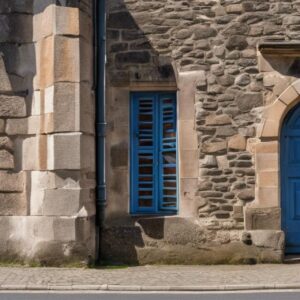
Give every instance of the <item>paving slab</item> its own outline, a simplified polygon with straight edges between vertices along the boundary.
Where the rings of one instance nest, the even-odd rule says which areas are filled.
[[[16,267],[0,267],[0,290],[76,290],[129,291],[213,291],[246,290],[285,289],[300,289],[300,264],[284,264],[272,265],[265,264],[263,265],[236,265],[232,266],[228,265],[210,266],[143,266],[114,269],[105,268],[101,269],[67,268],[38,268]]]

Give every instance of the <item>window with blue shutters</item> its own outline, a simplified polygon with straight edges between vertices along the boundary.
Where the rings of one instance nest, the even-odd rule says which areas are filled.
[[[154,93],[142,92],[131,93],[131,213],[138,213],[161,214],[176,213],[178,208],[177,165],[177,128],[176,105],[176,93],[156,92]]]

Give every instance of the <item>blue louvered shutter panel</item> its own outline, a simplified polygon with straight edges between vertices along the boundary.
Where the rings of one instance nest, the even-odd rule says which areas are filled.
[[[132,93],[131,102],[131,211],[134,213],[148,213],[173,212],[177,210],[177,184],[176,163],[177,159],[176,142],[176,101],[175,94],[157,93]]]
[[[132,210],[135,212],[150,212],[155,211],[155,202],[157,187],[156,173],[154,166],[157,159],[156,150],[155,132],[157,131],[156,127],[156,123],[154,119],[156,110],[156,98],[154,94],[148,94],[134,93],[132,100],[132,128],[131,132],[132,144],[131,142],[132,150],[132,184],[131,195],[133,203],[132,204]]]
[[[159,133],[159,178],[159,199],[160,197],[159,205],[161,210],[177,210],[177,129],[176,106],[176,99],[174,94],[161,94],[159,100],[159,110],[160,118],[159,122],[160,126]]]

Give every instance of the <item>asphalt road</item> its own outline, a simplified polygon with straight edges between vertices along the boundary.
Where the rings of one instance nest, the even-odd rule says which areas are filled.
[[[252,291],[250,292],[242,292],[198,293],[79,293],[59,293],[55,292],[51,293],[44,293],[38,292],[34,293],[14,292],[9,293],[5,292],[0,292],[0,300],[66,300],[118,300],[300,300],[300,291],[276,291],[260,292]]]

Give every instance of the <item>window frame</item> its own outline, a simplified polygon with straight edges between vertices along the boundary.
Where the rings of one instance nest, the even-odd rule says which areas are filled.
[[[176,91],[131,91],[129,99],[130,99],[130,158],[130,195],[129,199],[130,213],[132,215],[177,215],[179,211],[179,160],[178,137],[178,104]],[[152,119],[155,133],[155,137],[153,139],[155,142],[153,153],[156,152],[155,157],[160,158],[161,144],[161,127],[162,125],[160,105],[158,103],[163,95],[170,95],[175,102],[175,119],[174,121],[176,125],[176,178],[176,207],[171,209],[159,209],[162,205],[163,201],[161,201],[161,194],[162,190],[160,186],[160,172],[162,165],[161,160],[155,167],[154,163],[155,181],[153,203],[152,207],[148,209],[144,207],[145,208],[140,209],[137,202],[136,185],[137,185],[136,178],[137,175],[134,170],[136,166],[136,152],[132,147],[136,147],[135,140],[135,131],[137,124],[137,112],[136,110],[137,106],[134,102],[139,98],[144,96],[153,97],[155,104],[155,108],[152,110],[156,117]]]

